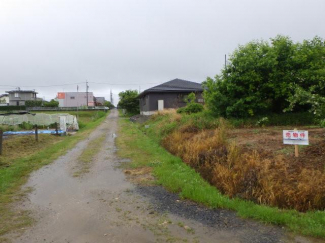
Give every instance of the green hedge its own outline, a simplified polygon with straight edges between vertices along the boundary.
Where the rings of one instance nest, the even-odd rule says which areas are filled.
[[[39,100],[29,100],[25,101],[25,103],[26,107],[41,107],[43,102]]]
[[[26,106],[0,106],[0,111],[11,111],[22,110],[26,110]]]

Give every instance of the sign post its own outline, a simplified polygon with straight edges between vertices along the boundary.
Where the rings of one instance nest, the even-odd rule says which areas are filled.
[[[283,144],[288,144],[295,145],[295,157],[299,157],[299,150],[298,145],[309,145],[308,131],[300,131],[295,128],[294,130],[283,130]]]

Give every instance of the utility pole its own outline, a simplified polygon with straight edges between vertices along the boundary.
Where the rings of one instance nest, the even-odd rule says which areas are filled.
[[[79,96],[78,89],[79,91],[79,87],[77,84],[77,119],[79,119],[78,113],[79,114],[78,112],[79,110]]]
[[[227,58],[225,53],[225,69],[226,71],[227,63],[226,65]]]
[[[113,103],[113,99],[112,90],[110,90],[110,101],[112,105]]]
[[[86,79],[86,94],[87,104],[86,105],[88,109],[88,91],[89,85],[88,87],[88,82]]]

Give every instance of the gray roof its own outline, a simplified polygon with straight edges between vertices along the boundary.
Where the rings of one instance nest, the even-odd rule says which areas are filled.
[[[20,90],[16,89],[18,90],[4,91],[7,93],[33,93],[37,94],[38,93],[34,90]]]
[[[164,83],[157,86],[155,86],[144,91],[138,96],[141,97],[148,93],[173,92],[198,92],[203,91],[202,85],[199,83],[194,82],[180,79],[177,78],[170,81]]]

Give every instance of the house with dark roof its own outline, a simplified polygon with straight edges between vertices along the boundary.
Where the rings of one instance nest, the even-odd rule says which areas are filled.
[[[22,90],[19,89],[15,90],[7,91],[5,92],[9,94],[9,105],[14,106],[24,106],[26,101],[32,100],[36,100],[37,98],[36,96],[37,94],[38,93],[33,90]]]
[[[192,92],[196,94],[196,100],[199,104],[204,102],[202,95],[203,91],[202,84],[194,82],[180,79],[175,79],[148,89],[139,94],[140,106],[140,114],[145,115],[151,115],[160,110],[171,108],[178,108],[186,106],[185,98]]]

